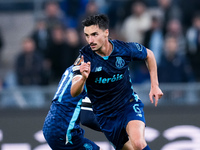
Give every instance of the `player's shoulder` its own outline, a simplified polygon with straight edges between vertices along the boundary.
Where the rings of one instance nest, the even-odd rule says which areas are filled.
[[[120,40],[114,39],[116,40],[109,40],[115,45],[119,45],[120,46],[121,45],[122,46],[127,44],[128,43]]]
[[[136,42],[128,42],[118,41],[119,44],[120,42],[120,44],[125,46],[129,49],[142,51],[142,49],[147,48],[141,44],[140,44]]]
[[[92,52],[92,51],[89,45],[87,45],[85,46],[80,49],[80,53],[85,54],[91,54]]]
[[[111,40],[111,41],[114,45],[116,47],[121,48],[125,48],[129,49],[133,47],[133,45],[134,47],[136,43],[134,42],[126,42],[119,40]]]
[[[116,52],[126,55],[130,55],[130,52],[135,48],[134,43],[131,43],[118,40],[111,40],[111,41],[113,44],[115,48],[115,52]]]
[[[84,58],[84,60],[85,62],[90,61],[91,61],[91,60],[94,56],[94,52],[91,50],[90,45],[87,45],[83,47],[80,51],[80,58],[83,54]]]

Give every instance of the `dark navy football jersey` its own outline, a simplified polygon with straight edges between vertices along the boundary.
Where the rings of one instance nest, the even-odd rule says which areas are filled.
[[[84,62],[91,61],[91,71],[89,76],[86,82],[87,94],[92,102],[93,106],[93,110],[97,116],[106,116],[107,117],[117,115],[117,113],[123,111],[125,105],[129,100],[133,99],[137,101],[138,97],[133,91],[132,84],[130,78],[128,66],[131,61],[138,60],[142,60],[146,59],[147,55],[147,51],[145,47],[137,43],[128,43],[116,40],[110,40],[113,46],[113,51],[109,56],[103,57],[92,51],[89,45],[83,47],[80,51],[80,58],[82,54],[84,57]]]

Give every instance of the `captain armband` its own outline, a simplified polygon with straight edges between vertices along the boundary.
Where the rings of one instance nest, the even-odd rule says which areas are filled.
[[[74,74],[74,75],[72,76],[81,75],[80,70],[80,66],[82,62],[80,54],[76,60],[75,59],[74,65],[72,69]]]

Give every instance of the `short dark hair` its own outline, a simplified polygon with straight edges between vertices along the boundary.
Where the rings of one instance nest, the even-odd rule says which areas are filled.
[[[100,29],[101,29],[105,30],[109,28],[109,20],[107,16],[103,14],[98,14],[100,15],[95,15],[89,16],[85,19],[82,21],[82,24],[85,28],[85,26],[87,27],[93,25],[98,25]]]

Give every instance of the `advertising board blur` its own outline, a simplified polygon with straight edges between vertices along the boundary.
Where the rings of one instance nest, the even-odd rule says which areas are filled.
[[[155,108],[151,107],[145,107],[146,124],[147,122],[146,133],[145,138],[152,150],[182,150],[186,149],[191,150],[200,150],[200,111],[198,106],[188,107],[183,106],[179,107],[169,107],[168,106]],[[45,140],[42,133],[42,128],[45,117],[48,111],[47,109],[36,109],[28,110],[30,109],[20,110],[5,109],[0,111],[0,149],[3,150],[50,150],[50,149]],[[107,150],[113,150],[113,148],[102,133],[91,130],[86,127],[82,126],[85,131],[85,136],[98,144],[102,149]]]

